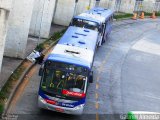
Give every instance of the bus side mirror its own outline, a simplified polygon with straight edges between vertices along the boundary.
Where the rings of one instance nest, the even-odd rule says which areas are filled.
[[[42,66],[39,70],[39,76],[42,76],[43,74],[43,70]]]
[[[89,83],[93,83],[93,72],[92,70],[89,74]]]
[[[99,29],[99,33],[102,33],[103,31],[103,26],[100,26]]]

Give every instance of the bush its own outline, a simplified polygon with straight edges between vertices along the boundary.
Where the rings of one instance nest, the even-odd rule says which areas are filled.
[[[1,99],[0,104],[2,101],[2,100],[6,99],[6,96],[4,92],[0,92],[0,101]]]
[[[160,12],[159,12],[155,14],[158,16],[160,16]]]
[[[0,104],[0,114],[1,116],[4,110],[4,105],[2,104]]]
[[[55,32],[49,39],[47,39],[42,43],[38,45],[36,45],[38,46],[34,49],[38,51],[41,50],[45,49],[46,44],[47,45],[51,45],[50,44],[55,41],[61,37],[62,37],[62,36],[66,30],[66,29],[63,30],[59,32]]]
[[[151,13],[145,12],[145,14],[144,12],[145,16],[151,16],[153,14]]]
[[[21,75],[24,71],[25,70],[25,66],[21,64],[14,72],[9,78],[8,80],[2,88],[0,92],[0,115],[2,113],[4,109],[4,105],[11,92],[11,91],[13,88],[13,84],[15,84],[15,81],[19,79]]]
[[[125,13],[127,14],[124,14],[114,15],[114,19],[129,18],[133,16],[133,14]]]
[[[37,51],[39,51],[44,49],[44,45],[41,43],[42,44],[37,45],[35,49]]]

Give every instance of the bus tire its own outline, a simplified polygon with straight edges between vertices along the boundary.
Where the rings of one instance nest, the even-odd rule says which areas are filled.
[[[89,82],[92,83],[93,83],[93,71],[91,71],[89,75]]]
[[[99,41],[97,44],[97,50],[100,46],[99,45]]]
[[[105,40],[104,37],[102,43],[105,43]]]

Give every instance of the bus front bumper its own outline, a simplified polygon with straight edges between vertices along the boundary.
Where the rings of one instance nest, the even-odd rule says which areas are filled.
[[[77,115],[81,115],[83,112],[84,104],[77,106],[73,108],[69,108],[60,106],[55,106],[57,105],[48,104],[40,95],[38,98],[38,107],[49,110],[58,112],[70,114]]]

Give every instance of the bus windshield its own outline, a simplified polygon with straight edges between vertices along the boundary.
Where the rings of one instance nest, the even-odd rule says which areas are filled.
[[[86,20],[80,19],[75,19],[77,18],[73,19],[72,24],[72,26],[81,27],[89,29],[98,31],[98,23]]]
[[[87,80],[87,68],[80,66],[69,64],[57,62],[47,61],[45,65],[43,77],[43,79],[41,83],[41,86],[42,90],[52,93],[57,93],[57,91],[59,95],[64,93],[61,91],[68,91],[78,93],[84,93],[86,80]]]

